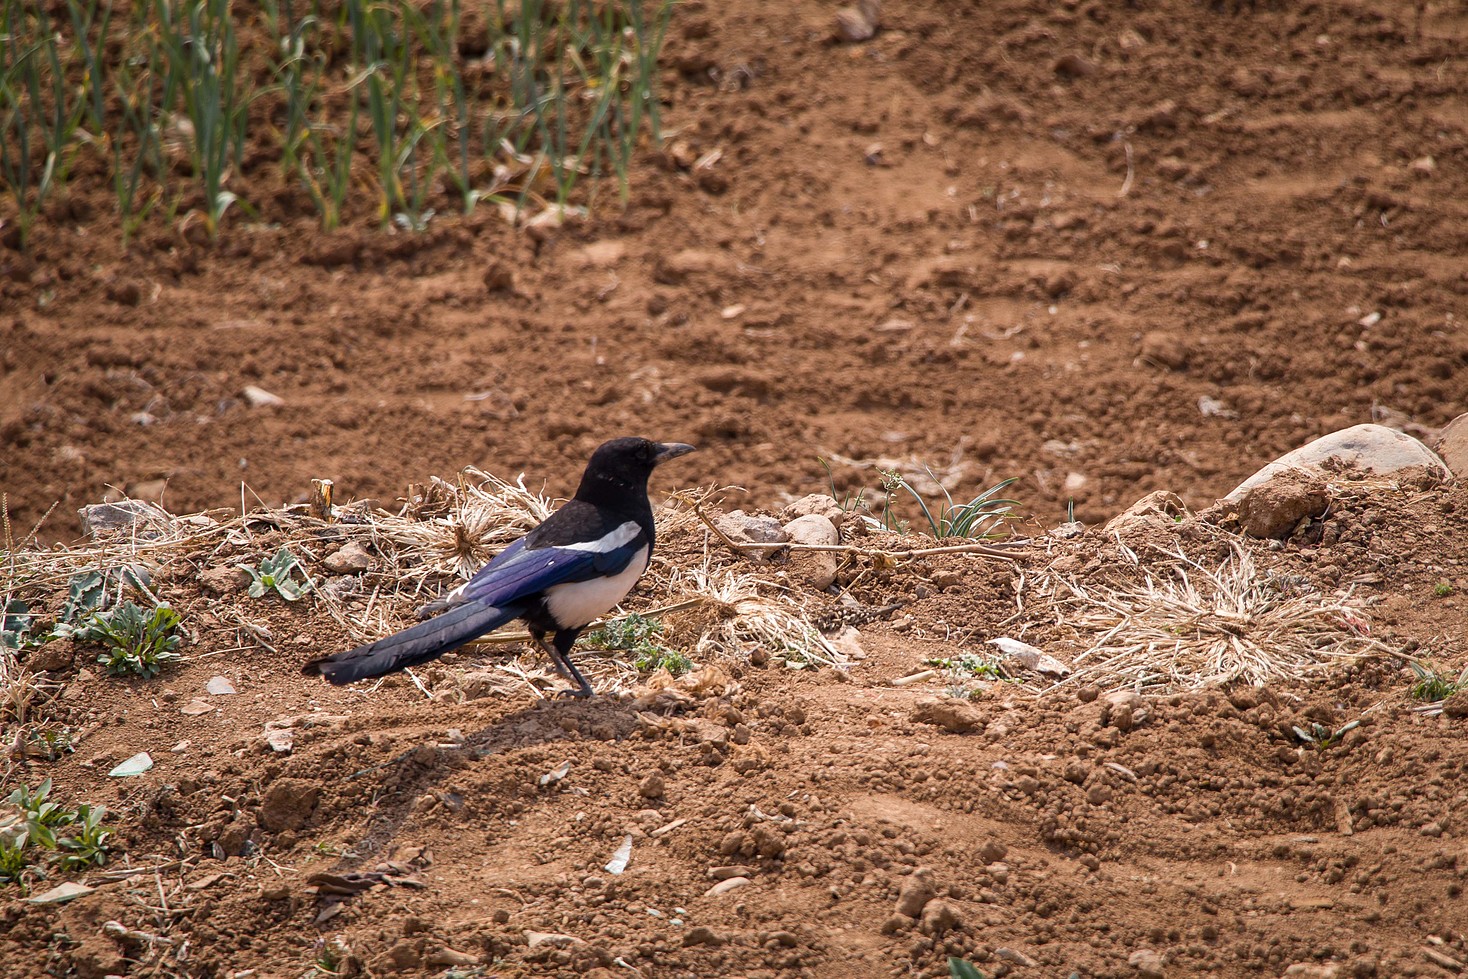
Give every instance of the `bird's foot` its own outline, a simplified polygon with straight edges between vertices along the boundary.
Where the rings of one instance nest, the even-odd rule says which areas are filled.
[[[560,689],[552,692],[551,697],[558,700],[582,700],[590,698],[595,695],[589,684],[581,687]]]

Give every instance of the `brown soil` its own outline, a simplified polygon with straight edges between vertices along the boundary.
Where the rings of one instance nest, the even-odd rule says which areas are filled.
[[[659,483],[740,485],[728,505],[767,510],[826,485],[825,456],[843,493],[878,489],[871,460],[930,464],[962,498],[1006,477],[1041,531],[1065,516],[1097,524],[1159,487],[1203,507],[1270,458],[1324,432],[1374,418],[1423,435],[1468,409],[1466,15],[1457,3],[1161,4],[895,3],[871,42],[833,43],[834,4],[727,2],[680,6],[664,60],[673,148],[637,171],[627,209],[532,236],[485,210],[408,236],[361,227],[321,237],[308,217],[229,229],[218,245],[159,230],[123,253],[101,199],[77,192],[26,255],[0,250],[0,481],[17,535],[39,522],[42,541],[76,536],[75,509],[114,487],[186,511],[303,499],[314,476],[334,478],[339,498],[400,498],[409,484],[471,464],[565,495],[591,446],[629,431],[701,445]],[[112,806],[131,861],[185,860],[164,874],[120,880],[59,909],[22,904],[5,891],[4,975],[295,976],[311,969],[320,936],[346,944],[349,970],[441,974],[462,951],[465,974],[622,976],[947,975],[946,954],[968,957],[996,976],[1237,975],[1444,975],[1468,962],[1463,718],[1415,714],[1404,660],[1376,658],[1305,683],[1148,699],[1145,720],[1117,725],[1108,704],[1070,686],[1043,698],[999,683],[979,702],[976,730],[949,734],[913,712],[942,682],[895,688],[888,681],[998,634],[1064,645],[1045,608],[1016,608],[1025,578],[1004,564],[956,556],[861,581],[862,602],[907,601],[901,617],[861,626],[868,655],[847,674],[727,664],[739,688],[701,694],[693,711],[747,744],[648,728],[624,697],[568,705],[520,695],[429,702],[402,677],[366,696],[302,680],[297,666],[344,635],[307,603],[268,609],[274,652],[205,619],[215,601],[182,573],[157,584],[197,631],[188,662],[155,682],[120,683],[68,670],[58,717],[89,734],[73,757],[14,768],[6,784],[54,776],[60,797]],[[1467,663],[1462,490],[1379,490],[1332,513],[1321,533],[1257,553],[1277,571],[1367,598],[1375,637],[1455,673]],[[372,869],[388,860],[420,886],[378,887],[318,927],[308,874]],[[1028,576],[1055,560],[1082,578],[1120,574],[1115,545],[1097,535],[1021,562]],[[318,709],[331,718],[301,734],[289,757],[262,747],[265,722]],[[216,672],[241,691],[217,714],[179,714]],[[1363,725],[1326,751],[1299,745],[1293,724]],[[142,749],[160,764],[138,779],[107,779],[110,765]],[[710,868],[738,865],[752,882],[712,897]],[[918,922],[895,913],[925,882],[936,896]],[[625,875],[601,870],[629,831],[636,843]],[[282,406],[250,407],[246,384],[280,395]],[[109,935],[108,920],[168,941]],[[537,780],[565,760],[571,773],[547,788]],[[531,948],[527,931],[573,935]]]

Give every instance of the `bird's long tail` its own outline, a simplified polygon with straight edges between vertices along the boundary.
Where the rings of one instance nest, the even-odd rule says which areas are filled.
[[[372,678],[427,662],[505,624],[523,611],[521,607],[498,608],[469,600],[453,607],[429,620],[372,643],[310,662],[303,667],[303,674],[323,676],[335,685],[343,685],[364,679]]]

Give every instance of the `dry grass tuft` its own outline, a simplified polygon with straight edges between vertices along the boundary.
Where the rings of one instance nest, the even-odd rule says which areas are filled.
[[[1180,551],[1165,553],[1162,568],[1145,568],[1136,554],[1123,546],[1122,553],[1131,566],[1122,583],[1084,585],[1075,580],[1052,575],[1049,582],[1058,624],[1081,635],[1077,639],[1088,647],[1073,660],[1076,670],[1063,684],[1094,684],[1106,689],[1144,687],[1159,691],[1185,691],[1235,681],[1257,684],[1280,680],[1303,679],[1342,661],[1389,652],[1386,646],[1369,637],[1369,625],[1356,603],[1347,596],[1327,596],[1301,580],[1260,569],[1251,553],[1235,542],[1232,554],[1215,568],[1206,567]]]

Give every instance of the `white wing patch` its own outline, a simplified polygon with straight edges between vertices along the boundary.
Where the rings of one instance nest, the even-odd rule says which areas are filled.
[[[579,628],[591,622],[611,609],[626,596],[646,569],[650,558],[650,549],[644,546],[629,562],[626,568],[615,576],[593,578],[586,581],[561,583],[545,589],[544,598],[547,610],[563,628]],[[623,525],[598,541],[574,546],[586,550],[596,548],[630,528],[633,535],[638,531],[635,522]],[[605,549],[610,550],[630,540],[630,536]]]
[[[593,541],[553,545],[558,549],[604,554],[615,550],[631,542],[641,532],[637,522],[629,521],[615,528],[602,537]]]

